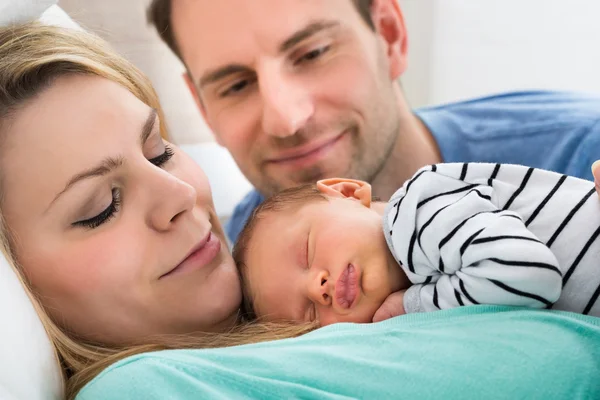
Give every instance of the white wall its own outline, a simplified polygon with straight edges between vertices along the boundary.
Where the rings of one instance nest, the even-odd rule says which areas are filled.
[[[431,78],[433,73],[432,52],[432,46],[434,38],[435,28],[434,30],[436,2],[428,0],[399,0],[403,13],[408,32],[409,50],[409,58],[407,71],[401,79],[402,87],[411,105],[416,106],[424,105],[430,103],[433,89],[431,86]]]
[[[191,95],[181,76],[184,70],[182,65],[159,38],[154,28],[146,22],[146,9],[150,0],[59,0],[59,5],[74,19],[88,29],[93,31],[111,43],[115,49],[139,67],[152,81],[163,106],[170,132],[177,144],[200,142],[213,140],[212,134],[205,124],[198,111]]]
[[[424,92],[417,95],[422,104],[433,104],[514,89],[561,89],[600,92],[600,22],[600,1],[596,0],[405,0],[406,3],[419,3],[419,7],[430,7],[433,20],[431,36],[429,66],[418,66],[429,70],[429,83]],[[418,21],[411,22],[418,25]]]

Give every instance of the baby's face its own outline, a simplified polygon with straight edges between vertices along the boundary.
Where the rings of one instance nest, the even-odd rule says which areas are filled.
[[[383,233],[381,215],[373,209],[362,205],[356,200],[336,198],[320,201],[312,201],[299,207],[287,207],[282,211],[269,211],[257,224],[249,244],[246,259],[246,282],[254,302],[254,308],[258,316],[270,320],[282,319],[300,322],[316,321],[322,326],[338,322],[371,322],[373,315],[389,294],[400,289],[401,279],[400,268],[389,252]]]

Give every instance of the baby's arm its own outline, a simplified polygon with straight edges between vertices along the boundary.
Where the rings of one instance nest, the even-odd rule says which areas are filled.
[[[405,289],[395,292],[394,292],[387,297],[379,308],[374,315],[372,322],[378,322],[401,315],[406,314],[403,303],[403,299],[406,291]]]
[[[386,238],[392,252],[413,284],[406,292],[402,300],[403,307],[407,313],[443,309],[472,304],[492,304],[526,306],[540,308],[549,306],[559,298],[562,288],[562,277],[556,258],[549,248],[535,237],[516,213],[500,209],[493,201],[494,189],[488,182],[470,183],[443,173],[445,167],[447,172],[457,167],[441,165],[422,170],[408,183],[392,197],[385,216]],[[467,165],[474,168],[479,166]]]

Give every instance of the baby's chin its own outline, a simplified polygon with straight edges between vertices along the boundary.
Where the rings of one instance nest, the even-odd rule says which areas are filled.
[[[333,319],[334,320],[325,321],[325,323],[319,322],[319,326],[321,327],[338,323],[356,323],[361,324],[368,323],[372,323],[375,315],[378,310],[383,303],[383,300],[376,308],[372,305],[367,309],[360,309],[360,305],[357,305],[357,309],[350,313]]]

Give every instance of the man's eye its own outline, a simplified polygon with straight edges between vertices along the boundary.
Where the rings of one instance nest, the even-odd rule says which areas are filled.
[[[310,51],[298,59],[295,63],[296,65],[299,64],[306,62],[310,62],[315,60],[319,58],[324,54],[329,51],[330,47],[331,46],[323,46]]]
[[[242,81],[238,81],[230,86],[220,94],[221,97],[226,97],[241,93],[243,91],[251,84],[251,81],[247,80],[240,80]]]

